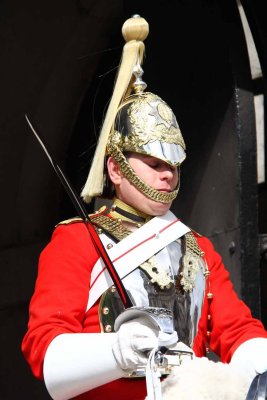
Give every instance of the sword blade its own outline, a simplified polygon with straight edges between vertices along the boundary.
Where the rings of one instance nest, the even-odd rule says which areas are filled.
[[[87,211],[78,195],[63,171],[63,170],[55,159],[54,154],[53,156],[50,148],[48,151],[48,145],[44,141],[43,137],[41,138],[40,134],[34,128],[27,115],[25,114],[26,120],[32,132],[38,141],[45,153],[49,161],[63,186],[70,198],[78,214],[86,225],[89,234],[100,256],[101,256],[114,284],[123,303],[126,308],[133,306],[133,304],[117,272],[97,233],[96,232],[87,212]]]

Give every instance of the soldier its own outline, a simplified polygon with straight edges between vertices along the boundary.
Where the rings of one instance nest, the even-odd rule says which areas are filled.
[[[184,141],[174,114],[169,106],[158,96],[145,90],[141,66],[144,49],[144,41],[148,33],[148,24],[142,17],[135,16],[124,23],[123,32],[126,42],[113,94],[106,115],[89,175],[82,192],[83,201],[90,202],[93,197],[112,197],[112,207],[103,207],[90,217],[121,279],[133,306],[126,311],[83,221],[77,218],[60,223],[55,229],[51,241],[41,253],[35,291],[31,300],[28,330],[23,340],[22,350],[36,377],[44,380],[51,397],[56,400],[73,398],[82,399],[144,399],[147,392],[145,375],[150,371],[146,369],[152,351],[156,355],[159,348],[174,350],[184,357],[205,357],[208,347],[218,355],[222,362],[238,366],[251,381],[254,376],[267,370],[267,333],[260,321],[252,318],[250,310],[237,296],[219,254],[214,249],[210,241],[183,224],[169,209],[178,192],[180,182],[179,167],[186,157]]]

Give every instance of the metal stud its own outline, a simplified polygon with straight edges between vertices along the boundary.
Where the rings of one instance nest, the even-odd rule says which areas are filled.
[[[104,328],[104,329],[106,333],[110,333],[112,330],[112,329],[111,325],[106,325]]]
[[[108,315],[110,310],[109,309],[108,307],[104,307],[102,310],[103,315]]]

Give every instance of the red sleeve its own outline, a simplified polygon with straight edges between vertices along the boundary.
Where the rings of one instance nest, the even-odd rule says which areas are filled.
[[[238,297],[229,278],[229,274],[222,262],[221,256],[215,251],[213,245],[207,238],[202,237],[197,239],[200,246],[205,253],[205,258],[207,262],[210,273],[208,286],[206,291],[212,293],[213,297],[209,302],[206,296],[201,319],[199,325],[199,333],[196,339],[196,349],[198,344],[200,348],[200,339],[207,338],[207,330],[211,330],[209,341],[211,350],[218,354],[223,362],[229,362],[234,352],[238,346],[247,340],[258,337],[263,337],[267,338],[267,332],[260,321],[252,317],[250,310]],[[210,327],[207,326],[208,314],[210,314]]]
[[[24,355],[31,367],[34,375],[39,379],[43,379],[43,362],[46,350],[48,346],[55,336],[64,333],[82,332],[82,324],[85,314],[89,292],[90,274],[93,267],[98,258],[97,252],[92,243],[86,227],[83,223],[74,223],[67,225],[59,225],[54,232],[51,241],[43,251],[40,256],[37,279],[34,293],[30,304],[28,330],[22,342],[22,350]]]

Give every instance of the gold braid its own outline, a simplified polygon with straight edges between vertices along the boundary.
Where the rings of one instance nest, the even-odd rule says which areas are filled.
[[[173,191],[169,193],[159,191],[146,184],[145,182],[138,177],[127,161],[126,157],[124,155],[115,144],[109,146],[109,153],[119,165],[121,171],[126,178],[141,192],[146,196],[151,199],[157,202],[168,203],[174,200],[177,196],[179,190],[179,186]]]

